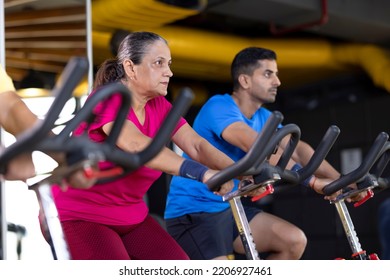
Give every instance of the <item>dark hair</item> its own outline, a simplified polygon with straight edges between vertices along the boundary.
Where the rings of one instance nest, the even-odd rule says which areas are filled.
[[[161,40],[167,44],[166,40],[157,34],[150,32],[134,32],[127,35],[122,41],[119,46],[116,57],[115,59],[108,59],[102,63],[97,72],[95,78],[94,85],[94,89],[103,85],[121,80],[123,78],[125,78],[125,72],[123,68],[123,63],[126,59],[130,59],[133,63],[137,65],[141,63],[144,56],[147,52],[150,45],[159,40]]]
[[[239,75],[243,74],[252,75],[255,69],[259,68],[261,65],[260,60],[266,60],[264,59],[273,60],[277,59],[276,53],[273,51],[268,49],[257,47],[249,47],[242,50],[235,56],[231,65],[231,75],[233,82],[233,89],[236,90],[240,85],[238,79]]]

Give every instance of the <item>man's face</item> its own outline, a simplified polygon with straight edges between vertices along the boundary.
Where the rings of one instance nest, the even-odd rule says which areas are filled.
[[[255,70],[249,80],[250,80],[249,92],[254,101],[260,102],[263,104],[268,103],[272,103],[275,101],[277,93],[277,89],[281,84],[281,83],[278,77],[278,73],[277,64],[275,60],[267,60],[261,60],[260,63],[261,66]]]

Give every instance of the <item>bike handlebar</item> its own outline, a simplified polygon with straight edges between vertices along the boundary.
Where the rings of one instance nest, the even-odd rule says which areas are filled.
[[[264,152],[266,145],[271,139],[274,134],[276,129],[283,119],[283,116],[280,112],[276,111],[271,114],[252,146],[243,158],[238,161],[232,165],[220,171],[209,179],[206,184],[211,191],[215,191],[219,190],[220,186],[226,182],[240,175],[252,175],[247,173],[251,168],[255,162],[263,162],[266,158],[267,154]]]
[[[370,169],[374,166],[375,162],[381,157],[381,153],[383,153],[386,146],[389,136],[386,132],[381,132],[377,137],[374,142],[370,149],[366,155],[365,159],[362,161],[361,165],[354,170],[347,174],[343,175],[338,179],[324,187],[323,191],[325,195],[331,195],[336,192],[352,184],[358,182],[363,181],[365,176],[369,173]],[[380,165],[379,168],[383,168]]]
[[[1,166],[6,166],[10,160],[23,153],[30,152],[37,150],[47,153],[54,152],[61,152],[78,154],[78,161],[91,160],[95,162],[104,160],[111,162],[124,168],[126,173],[138,168],[153,158],[169,141],[172,133],[181,117],[188,109],[194,96],[190,89],[184,88],[173,103],[172,108],[164,120],[162,125],[156,135],[145,149],[136,153],[131,153],[123,151],[116,146],[117,139],[120,133],[123,124],[126,119],[130,107],[131,97],[131,93],[122,85],[118,83],[109,84],[100,88],[91,96],[87,100],[84,105],[67,124],[63,130],[57,135],[49,135],[49,134],[63,107],[66,102],[70,97],[74,88],[82,78],[82,74],[86,72],[88,64],[86,60],[81,58],[70,60],[64,71],[63,85],[56,88],[57,93],[54,101],[48,112],[46,118],[17,141],[4,150],[0,157]],[[101,100],[114,94],[120,94],[123,99],[110,133],[107,137],[104,142],[94,142],[84,133],[78,136],[69,136],[78,126],[84,122],[88,122],[93,115],[93,111],[95,107]]]
[[[280,180],[283,173],[286,177],[284,170],[288,163],[300,139],[301,133],[300,129],[297,125],[293,124],[287,124],[281,128],[276,131],[273,137],[266,145],[263,151],[268,156],[272,154],[275,148],[279,145],[280,141],[288,135],[291,135],[290,139],[276,165],[277,166],[271,166],[268,162],[264,161],[259,164],[258,162],[253,165],[251,169],[254,170],[250,173],[254,175],[254,181],[256,184],[271,179],[270,176],[274,177],[277,173]],[[298,181],[300,179],[296,176],[293,178]],[[296,172],[291,175],[298,175]]]
[[[370,173],[374,175],[379,178],[382,174],[388,163],[390,159],[390,142],[388,141],[387,141],[382,150],[381,155],[370,170]]]
[[[285,168],[295,149],[300,139],[301,134],[299,127],[293,124],[286,125],[276,131],[278,124],[282,121],[283,117],[280,112],[274,112],[269,119],[253,145],[246,155],[234,164],[222,170],[209,179],[206,183],[211,190],[216,190],[219,186],[228,181],[239,176],[246,175],[254,175],[255,185],[260,180],[266,181],[276,177],[274,173],[278,173],[284,181],[292,184],[296,184],[304,180],[312,174],[318,167],[324,159],[333,145],[340,132],[338,126],[331,126],[316,149],[307,165],[298,171],[286,170]],[[268,156],[272,154],[275,148],[281,140],[289,134],[291,135],[290,142],[285,148],[276,166],[272,166],[265,161]],[[258,180],[257,177],[262,178]]]
[[[388,141],[384,147],[381,155],[378,159],[377,161],[371,169],[369,174],[373,174],[377,179],[378,186],[381,190],[386,189],[390,187],[390,178],[387,178],[381,177],[384,170],[390,160],[390,142]]]
[[[340,133],[340,130],[337,126],[333,125],[328,128],[321,141],[316,148],[308,163],[303,167],[297,171],[285,169],[285,164],[280,165],[278,161],[276,167],[282,179],[278,182],[282,182],[295,185],[303,181],[313,174],[318,168],[326,157],[330,150],[333,146],[337,138]],[[292,153],[288,151],[287,155],[291,155]]]
[[[115,83],[103,87],[97,90],[87,101],[75,116],[57,136],[49,137],[42,141],[38,148],[43,151],[57,151],[76,152],[79,159],[84,158],[89,158],[90,154],[100,155],[100,160],[105,160],[116,164],[123,167],[127,172],[135,169],[141,166],[153,158],[169,141],[172,133],[180,117],[185,114],[189,107],[193,98],[193,93],[187,88],[183,89],[173,104],[172,109],[168,114],[159,130],[148,146],[143,150],[137,153],[131,153],[125,152],[116,146],[117,139],[123,124],[126,119],[128,112],[131,93],[121,84]],[[69,133],[71,132],[83,122],[90,117],[93,110],[98,103],[113,94],[120,94],[124,99],[118,112],[112,129],[104,142],[92,142],[87,135],[83,135],[72,137],[68,137]]]
[[[247,171],[251,175],[255,175],[259,173],[262,169],[262,164],[265,158],[273,153],[279,144],[282,139],[286,136],[290,134],[291,136],[290,140],[288,144],[285,148],[277,164],[277,166],[284,170],[295,149],[299,141],[301,133],[300,129],[297,125],[293,124],[288,124],[275,131],[273,136],[267,143],[263,143],[263,148],[261,152],[262,154],[261,161],[259,160],[253,162],[251,168]]]

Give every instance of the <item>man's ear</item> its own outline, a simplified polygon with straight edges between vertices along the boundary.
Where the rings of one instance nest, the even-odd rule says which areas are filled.
[[[250,85],[250,80],[248,75],[244,74],[240,74],[238,78],[238,80],[242,88],[247,89]]]
[[[126,59],[123,63],[123,67],[127,77],[130,77],[128,78],[133,79],[135,75],[134,70],[134,64],[131,59]]]

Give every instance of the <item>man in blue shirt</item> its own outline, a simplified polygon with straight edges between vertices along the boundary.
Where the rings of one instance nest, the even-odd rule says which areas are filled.
[[[277,94],[277,90],[281,83],[278,77],[278,71],[275,51],[254,47],[250,47],[239,52],[232,62],[231,71],[233,82],[233,94],[216,95],[210,98],[201,109],[194,122],[194,129],[209,142],[236,161],[242,158],[252,145],[271,113],[262,105],[274,102]],[[172,179],[166,205],[165,218],[168,232],[173,236],[192,259],[226,259],[235,252],[244,254],[244,248],[240,239],[228,202],[223,201],[221,197],[210,192],[205,184],[175,176]],[[300,259],[305,249],[307,241],[304,233],[296,226],[282,219],[261,210],[257,207],[244,206],[256,247],[259,252],[269,252],[267,259]],[[328,162],[324,161],[316,172],[316,177],[312,177],[307,184],[319,193],[326,183],[341,176]],[[304,166],[308,162],[314,151],[307,143],[300,141],[287,168],[291,168],[295,163]],[[289,139],[283,139],[280,144],[280,153]],[[271,158],[270,163],[277,163],[276,155]]]

